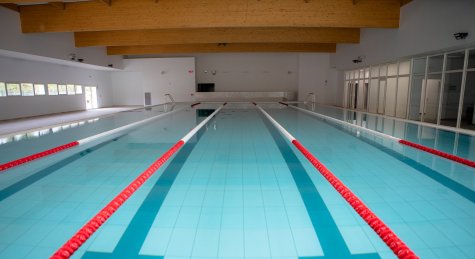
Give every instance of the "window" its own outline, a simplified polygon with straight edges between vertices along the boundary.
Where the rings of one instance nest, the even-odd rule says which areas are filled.
[[[4,82],[0,82],[0,97],[2,97],[6,96],[6,87]]]
[[[471,68],[475,68],[475,49],[473,49],[469,51],[469,55],[468,66],[469,70]]]
[[[21,88],[22,96],[34,96],[34,91],[33,84],[31,83],[21,83]]]
[[[376,78],[379,77],[379,67],[377,66],[372,66],[371,69],[371,76],[372,78]]]
[[[412,70],[414,74],[424,74],[425,72],[426,63],[426,59],[425,57],[423,58],[414,59],[413,66]]]
[[[35,84],[34,87],[35,95],[45,95],[45,85],[43,84]]]
[[[76,94],[82,94],[83,93],[82,90],[82,86],[80,85],[76,85]]]
[[[429,57],[428,71],[429,73],[434,72],[441,72],[443,67],[443,65],[444,55],[439,55],[435,56]]]
[[[18,83],[7,83],[6,88],[7,88],[7,92],[8,96],[19,96],[21,95],[20,86]]]
[[[410,72],[410,61],[403,61],[399,63],[399,69],[398,74],[401,75],[408,75]]]
[[[75,95],[75,85],[69,84],[67,86],[67,94],[70,95]]]
[[[447,54],[446,69],[446,71],[457,70],[462,70],[464,65],[465,54],[465,50],[461,52],[451,53]]]
[[[67,87],[68,86],[64,85],[59,84],[58,87],[58,91],[59,95],[66,95],[67,93]]]
[[[58,85],[56,84],[48,84],[47,86],[48,90],[48,94],[51,95],[58,95]]]
[[[394,64],[389,64],[388,69],[388,76],[393,76],[397,75],[398,68],[398,64],[396,63],[392,63]]]

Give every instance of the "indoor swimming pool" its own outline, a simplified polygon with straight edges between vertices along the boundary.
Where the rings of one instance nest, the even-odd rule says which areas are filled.
[[[71,258],[296,258],[396,258],[393,252],[314,167],[252,103],[228,103],[129,198],[74,254]],[[0,258],[49,258],[82,227],[150,165],[192,129],[220,107],[221,103],[203,103],[192,108],[187,103],[167,108],[157,107],[129,112],[30,138],[13,140],[0,145],[0,164],[63,144],[158,115],[163,116],[137,128],[114,134],[5,171],[0,172]],[[331,123],[296,109],[277,104],[261,103],[261,107],[300,142],[348,187],[421,258],[474,258],[475,246],[475,169],[348,126]],[[475,137],[442,131],[370,115],[359,115],[335,108],[298,106],[397,137],[413,141],[473,160],[475,156]]]

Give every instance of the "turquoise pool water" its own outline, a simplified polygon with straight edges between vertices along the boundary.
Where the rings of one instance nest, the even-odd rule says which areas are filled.
[[[284,139],[259,111],[251,105],[229,104],[127,201],[75,254],[75,258],[396,258],[387,247],[318,173],[306,159]],[[277,105],[261,105],[264,109],[297,138],[356,194],[422,258],[471,258],[475,253],[475,170],[395,143],[324,122],[307,114]],[[195,108],[176,112],[123,135],[118,135],[101,144],[93,143],[78,151],[72,150],[0,174],[0,258],[47,258],[142,171],[210,113],[218,105],[202,104]],[[1,156],[7,152],[0,147]]]

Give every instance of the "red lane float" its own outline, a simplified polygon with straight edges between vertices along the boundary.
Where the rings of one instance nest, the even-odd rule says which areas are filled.
[[[201,104],[201,102],[198,102],[191,105],[192,108],[197,105]]]
[[[185,109],[181,108],[172,111],[155,116],[123,126],[104,132],[82,139],[65,144],[45,151],[22,158],[0,165],[0,172],[23,164],[29,162],[63,151],[70,148],[84,144],[103,137],[109,135],[138,126],[151,121],[167,115]]]
[[[415,143],[405,140],[400,139],[402,140],[399,140],[399,143],[405,145],[424,151],[453,161],[475,168],[475,161],[473,161],[460,157],[447,153],[431,148]]]
[[[283,102],[280,102],[278,103],[286,106],[289,106],[289,104]]]
[[[127,200],[128,200],[133,193],[145,182],[172,156],[184,145],[185,141],[180,140],[171,148],[158,159],[131,183],[108,204],[88,222],[70,239],[59,249],[55,253],[51,258],[59,259],[60,258],[69,258],[81,245],[87,241],[90,236],[94,234],[97,229]]]
[[[353,127],[360,130],[363,130],[372,134],[390,139],[399,143],[405,145],[418,149],[422,151],[430,153],[453,161],[459,163],[475,168],[475,161],[464,158],[457,156],[438,150],[418,144],[379,132],[369,129],[353,124],[333,118],[328,116],[313,112],[298,107],[292,106],[288,106],[294,109],[309,113],[315,116],[323,118],[334,122],[340,124],[342,124]]]
[[[49,155],[54,154],[56,153],[79,145],[79,141],[74,141],[60,146],[49,149],[35,154],[6,163],[0,165],[0,171],[2,171],[21,165]]]
[[[317,159],[293,136],[267,113],[260,106],[256,105],[257,107],[270,121],[285,137],[289,141],[294,145],[323,176],[340,194],[378,235],[394,253],[399,259],[415,259],[419,258],[391,229],[368,208],[363,202],[330,171]]]
[[[210,120],[225,106],[223,104],[204,120],[195,127],[150,166],[143,172],[130,184],[124,189],[110,202],[81,228],[76,234],[72,237],[50,257],[55,259],[64,258],[68,258],[73,255],[74,252],[78,250],[81,245],[84,244],[111,215],[116,212],[119,207],[139,188],[172,156],[186,143]]]
[[[394,253],[398,258],[405,259],[414,259],[418,257],[391,229],[368,208],[363,202],[330,171],[316,158],[297,140],[295,138],[292,143],[312,164],[327,180],[353,208],[363,219],[378,235]]]

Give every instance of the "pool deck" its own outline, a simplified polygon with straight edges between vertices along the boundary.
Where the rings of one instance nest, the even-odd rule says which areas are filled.
[[[49,126],[57,125],[72,122],[89,119],[106,116],[120,112],[139,108],[142,106],[118,106],[116,107],[111,107],[69,112],[53,114],[23,118],[7,120],[0,121],[0,137],[6,135],[17,133],[25,132],[30,130],[43,128]]]

